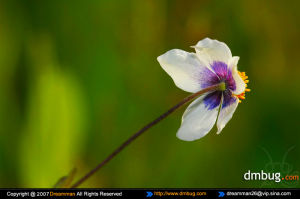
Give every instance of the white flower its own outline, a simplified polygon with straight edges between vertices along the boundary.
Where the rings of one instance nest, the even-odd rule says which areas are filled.
[[[245,91],[250,91],[250,89],[246,89],[248,81],[244,72],[242,73],[237,70],[237,65],[239,58],[236,56],[232,57],[231,51],[225,43],[206,38],[198,42],[196,46],[194,46],[196,53],[190,53],[182,50],[176,49],[171,50],[162,55],[157,58],[163,69],[170,75],[177,87],[188,92],[195,93],[207,87],[223,82],[225,83],[226,87],[224,91],[219,90],[204,94],[191,103],[183,115],[181,126],[177,133],[177,138],[187,141],[191,141],[202,138],[204,136],[211,130],[216,122],[219,134],[221,131],[231,118],[241,99],[245,99]]]

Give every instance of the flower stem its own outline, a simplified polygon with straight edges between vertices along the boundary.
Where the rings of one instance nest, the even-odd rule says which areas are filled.
[[[121,145],[106,158],[93,169],[71,186],[71,188],[76,188],[90,177],[106,164],[119,153],[127,146],[143,133],[150,128],[165,118],[180,107],[196,97],[205,93],[213,91],[222,89],[224,83],[220,83],[206,88],[195,93],[185,98],[177,104],[164,113],[154,120],[146,125],[130,137]]]

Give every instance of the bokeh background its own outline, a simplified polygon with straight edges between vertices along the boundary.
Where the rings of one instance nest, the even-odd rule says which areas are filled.
[[[55,0],[47,1],[29,0],[25,1],[9,0],[0,2],[0,187],[51,187],[63,176],[68,174],[73,168],[77,168],[76,180],[97,164],[134,132],[189,94],[178,89],[157,62],[156,57],[168,50],[176,48],[192,51],[190,47],[207,36],[228,43],[233,55],[240,56],[239,69],[246,72],[250,78],[249,86],[252,90],[236,111],[233,118],[220,135],[216,135],[216,128],[205,137],[195,142],[184,142],[175,137],[185,107],[181,109],[143,135],[83,185],[82,187],[257,187],[300,187],[299,182],[282,182],[244,181],[243,176],[249,169],[253,172],[278,172],[291,175],[300,175],[300,130],[299,126],[300,98],[299,58],[300,48],[300,22],[299,1],[232,1],[204,0],[200,1],[162,0],[115,0],[67,1]]]

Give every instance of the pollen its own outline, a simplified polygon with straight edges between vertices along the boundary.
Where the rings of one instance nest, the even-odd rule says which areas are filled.
[[[248,88],[246,87],[248,87],[247,83],[249,83],[248,77],[245,72],[242,72],[238,71],[238,73],[244,82],[245,83],[245,87],[246,89],[241,94],[237,95],[234,95],[239,99],[239,103],[243,102],[241,101],[245,99],[245,92],[249,92],[252,91]]]

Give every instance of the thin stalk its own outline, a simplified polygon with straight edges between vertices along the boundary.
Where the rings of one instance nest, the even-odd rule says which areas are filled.
[[[224,87],[224,83],[220,83],[206,88],[195,93],[185,98],[177,104],[164,113],[154,120],[146,125],[130,137],[122,144],[109,155],[100,163],[93,169],[90,171],[75,183],[70,187],[72,188],[76,188],[90,177],[106,164],[118,154],[127,146],[147,130],[153,126],[158,123],[180,107],[198,96],[211,91],[220,90]]]

